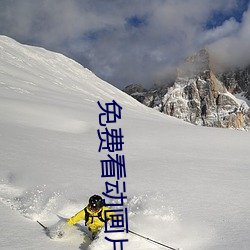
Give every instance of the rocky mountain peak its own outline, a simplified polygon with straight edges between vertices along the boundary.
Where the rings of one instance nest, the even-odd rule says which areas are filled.
[[[189,57],[178,67],[177,72],[177,77],[193,77],[197,75],[201,75],[206,73],[206,72],[210,70],[210,64],[209,53],[206,49],[202,49],[190,57]]]
[[[249,71],[241,71],[241,73],[229,72],[222,74],[215,74],[211,66],[210,54],[207,49],[203,49],[189,57],[178,67],[176,79],[171,86],[167,86],[155,87],[148,91],[129,93],[138,100],[148,106],[156,109],[168,115],[171,115],[197,125],[216,127],[243,129],[250,128],[250,111],[249,107],[245,101],[237,98],[233,95],[237,91],[243,93],[247,93],[244,87],[249,86],[249,81],[250,77]]]

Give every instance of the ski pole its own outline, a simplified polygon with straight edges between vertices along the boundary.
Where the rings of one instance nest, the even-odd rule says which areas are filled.
[[[172,250],[182,250],[179,248],[174,248],[166,245],[157,241],[156,241],[144,236],[130,230],[127,231],[138,236],[147,240],[155,243],[162,246]]]
[[[40,225],[45,229],[43,230],[47,230],[49,229],[37,220],[37,223]]]

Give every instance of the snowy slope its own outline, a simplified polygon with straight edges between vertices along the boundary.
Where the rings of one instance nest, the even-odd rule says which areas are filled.
[[[96,102],[100,101],[102,105],[114,99],[122,108],[122,119],[113,127],[122,128],[125,144],[122,152],[125,156],[127,173],[126,183],[128,199],[129,229],[173,247],[180,247],[186,250],[210,250],[215,249],[226,250],[237,249],[246,250],[250,248],[249,230],[250,206],[249,196],[250,192],[249,146],[250,136],[248,132],[206,128],[193,126],[159,113],[142,105],[114,87],[98,78],[92,73],[75,62],[61,55],[39,48],[22,45],[9,38],[0,36],[0,45],[0,198],[1,224],[0,249],[113,249],[112,244],[104,239],[105,234],[92,244],[81,235],[81,230],[74,226],[63,240],[50,240],[42,231],[41,227],[36,223],[37,219],[50,226],[59,220],[57,215],[69,217],[84,207],[90,195],[105,192],[105,180],[101,176],[100,160],[107,159],[107,151],[98,152],[100,142],[96,131],[103,128],[99,127],[98,116],[101,111]],[[124,244],[124,249],[163,249],[159,246],[131,234],[123,234],[116,237],[128,238],[129,242]]]

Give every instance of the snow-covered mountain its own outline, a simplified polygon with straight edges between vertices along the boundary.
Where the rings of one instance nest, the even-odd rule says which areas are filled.
[[[112,250],[114,245],[103,238],[106,237],[130,240],[124,244],[124,249],[135,250],[163,249],[162,247],[130,233],[101,233],[100,237],[92,243],[83,234],[84,222],[66,231],[64,238],[50,240],[35,221],[39,220],[51,228],[59,221],[58,215],[68,218],[86,205],[91,194],[105,192],[105,178],[101,178],[101,161],[107,158],[108,150],[98,151],[100,143],[97,131],[103,129],[99,124],[99,114],[103,112],[98,105],[98,100],[104,106],[114,100],[122,107],[121,119],[108,128],[121,128],[124,139],[123,151],[118,153],[125,156],[127,176],[125,180],[126,187],[129,229],[174,248],[180,247],[186,250],[233,250],[237,249],[248,250],[250,245],[249,232],[250,204],[249,197],[250,193],[249,148],[250,134],[242,131],[217,129],[195,126],[142,105],[131,97],[98,78],[91,72],[65,56],[39,48],[22,45],[8,37],[0,36],[0,203],[1,221],[0,248],[5,250],[22,249],[53,249]]]
[[[250,87],[249,74],[249,68],[241,70],[229,71],[222,73],[217,71],[213,67],[208,50],[204,49],[188,58],[177,70],[177,76],[174,82],[171,86],[157,86],[148,91],[139,89],[132,85],[124,89],[124,92],[128,93],[147,106],[155,108],[161,112],[181,119],[194,124],[212,127],[217,127],[243,129],[249,129],[250,125],[250,110],[248,104],[250,101],[248,100]]]
[[[246,66],[248,67],[226,70],[223,72],[219,72],[216,74],[219,80],[224,83],[226,87],[230,93],[237,94],[241,96],[241,98],[244,97],[247,99],[248,103],[250,103],[250,66]]]

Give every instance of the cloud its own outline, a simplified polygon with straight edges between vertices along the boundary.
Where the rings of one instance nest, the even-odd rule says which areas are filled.
[[[250,55],[249,57],[250,45],[249,41],[250,39],[250,9],[243,14],[242,22],[237,24],[239,26],[235,29],[234,29],[229,33],[220,39],[215,40],[214,42],[210,44],[210,50],[215,58],[218,64],[222,64],[226,67],[244,67],[250,64]],[[227,29],[226,24],[219,28],[221,29]]]
[[[244,39],[249,38],[249,33],[247,24],[248,16],[246,12],[241,24],[232,14],[240,8],[239,1],[235,0],[199,0],[183,0],[179,1],[173,0],[130,0],[126,1],[120,0],[83,0],[74,0],[70,1],[64,0],[51,0],[37,1],[29,0],[15,1],[1,0],[0,5],[0,33],[10,36],[21,42],[37,45],[52,50],[60,52],[78,61],[102,78],[121,88],[131,83],[142,83],[147,87],[157,81],[162,81],[170,70],[184,58],[199,49],[213,44],[214,51],[220,52],[223,46],[232,47],[236,46],[239,38],[244,44]],[[207,29],[207,25],[216,14],[220,14],[224,17],[228,17],[223,23],[214,25],[213,29]],[[232,35],[237,33],[237,38]],[[243,48],[248,48],[245,43]]]
[[[216,26],[218,27],[208,30],[204,31],[204,32],[200,39],[200,43],[203,44],[210,44],[214,42],[218,41],[226,37],[230,36],[238,31],[240,27],[240,25],[233,17],[228,20],[224,21],[224,23],[220,26]]]

